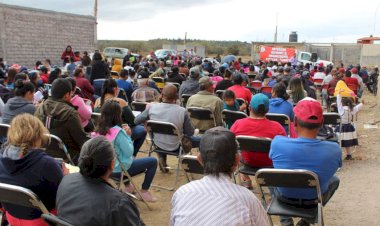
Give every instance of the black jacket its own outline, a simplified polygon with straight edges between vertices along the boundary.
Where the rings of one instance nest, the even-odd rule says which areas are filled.
[[[91,85],[93,82],[93,80],[98,79],[106,79],[110,77],[110,73],[109,69],[108,64],[102,61],[98,61],[93,64],[92,65],[90,79]]]
[[[112,187],[107,183],[100,179],[94,179],[83,176],[79,173],[74,173],[64,177],[58,189],[57,196],[57,209],[59,217],[74,225],[89,226],[116,226],[141,225],[145,225],[140,218],[139,212],[135,203],[125,194]]]
[[[58,186],[63,177],[61,166],[51,157],[41,150],[31,150],[25,157],[15,160],[11,158],[1,156],[0,161],[0,182],[24,187],[33,191],[42,201],[49,211],[55,208],[55,202]],[[21,219],[25,219],[29,220],[39,218],[42,212],[35,210],[11,204],[3,204],[6,210],[13,216]]]

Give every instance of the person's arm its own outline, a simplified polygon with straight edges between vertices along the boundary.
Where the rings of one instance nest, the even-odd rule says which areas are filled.
[[[134,116],[132,111],[129,106],[124,106],[122,109],[122,116],[123,122],[128,124],[129,126],[133,126],[135,125],[134,120],[135,122],[135,116]]]
[[[341,116],[342,115],[344,114],[344,110],[342,105],[342,101],[341,92],[340,90],[337,96],[337,104],[338,112]]]
[[[81,148],[84,143],[89,139],[86,134],[82,126],[80,121],[79,114],[76,112],[74,115],[73,113],[71,119],[68,120],[67,126],[70,135],[73,140],[78,147]]]
[[[94,95],[94,91],[95,91],[93,86],[91,85],[90,81],[86,79],[85,84],[84,82],[84,86],[87,91],[88,92],[93,95]]]
[[[66,52],[64,51],[61,56],[61,60],[65,60],[66,56]]]
[[[183,131],[184,135],[188,136],[192,136],[194,134],[194,130],[195,130],[191,122],[191,120],[186,110],[184,117]]]
[[[354,115],[358,113],[358,111],[360,111],[362,109],[363,105],[363,103],[361,103],[357,105],[353,108],[352,113]]]
[[[76,100],[77,100],[76,105],[78,108],[78,112],[81,118],[85,120],[89,120],[91,118],[92,110],[91,106],[85,104],[83,98],[77,97]]]
[[[133,142],[131,138],[124,130],[125,129],[121,129],[117,135],[115,139],[115,146],[117,146],[123,153],[124,158],[120,159],[121,158],[119,155],[119,158],[122,163],[127,170],[129,169],[130,165],[128,165],[128,163],[130,164],[128,160],[133,156],[134,149],[133,144]],[[115,154],[119,154],[121,153],[117,153]]]
[[[43,178],[44,182],[47,187],[45,197],[48,197],[48,200],[42,200],[48,209],[49,211],[55,208],[55,203],[58,187],[64,175],[63,174],[62,166],[61,166],[52,158],[46,158],[41,177]]]
[[[135,118],[134,123],[137,125],[144,123],[149,120],[149,109],[144,110],[141,114],[140,114],[136,117]]]

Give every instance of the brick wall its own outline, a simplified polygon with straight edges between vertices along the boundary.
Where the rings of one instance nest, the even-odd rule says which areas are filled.
[[[84,51],[93,52],[96,48],[96,21],[94,17],[55,12],[51,11],[43,10],[0,4],[0,58],[3,57],[10,65],[16,63],[30,67],[34,65],[37,60],[42,60],[49,57],[53,65],[62,65],[61,54],[65,49],[67,45],[71,45],[74,51]]]

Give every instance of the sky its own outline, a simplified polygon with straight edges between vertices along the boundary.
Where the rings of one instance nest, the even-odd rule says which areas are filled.
[[[273,41],[277,16],[278,34],[278,41],[287,42],[289,34],[293,31],[298,31],[298,41],[328,43],[332,42],[345,43],[353,43],[359,38],[371,35],[380,36],[380,0],[363,0],[359,1],[349,0],[344,1],[322,0],[315,1],[295,0],[268,0],[264,1],[250,0],[98,0],[98,40],[146,40],[158,38],[184,38],[187,31],[187,38],[193,39],[216,40],[236,40],[249,42],[254,41]],[[86,15],[93,15],[94,0],[0,0],[1,3]]]

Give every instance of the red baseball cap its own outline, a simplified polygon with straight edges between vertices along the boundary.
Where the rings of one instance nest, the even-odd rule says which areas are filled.
[[[339,73],[343,73],[344,74],[345,73],[345,69],[343,68],[339,68]]]
[[[295,116],[304,122],[311,123],[322,123],[323,121],[323,111],[320,103],[316,100],[312,98],[308,97],[306,97],[297,103],[297,104],[294,108],[294,112]]]
[[[356,68],[352,68],[351,72],[354,74],[357,74],[358,73],[358,69]]]

